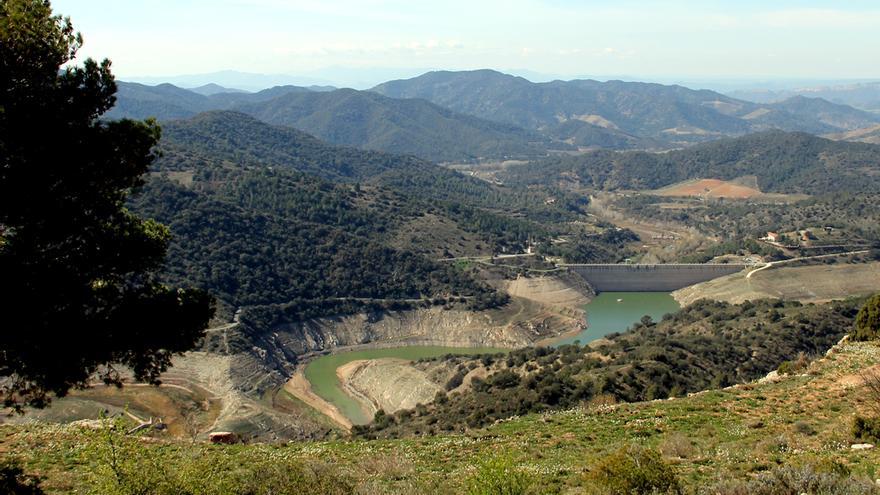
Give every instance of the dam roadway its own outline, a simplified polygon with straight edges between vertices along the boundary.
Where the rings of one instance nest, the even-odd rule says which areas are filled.
[[[582,277],[598,292],[669,292],[741,271],[752,265],[740,264],[563,264],[559,267],[566,268]]]

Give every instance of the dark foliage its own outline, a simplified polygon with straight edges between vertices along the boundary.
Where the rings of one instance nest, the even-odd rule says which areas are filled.
[[[713,200],[697,205],[690,209],[666,209],[659,206],[670,199],[651,195],[640,195],[621,198],[615,202],[615,206],[634,216],[660,222],[674,222],[691,226],[726,239],[740,240],[764,236],[769,231],[787,232],[800,229],[830,227],[847,233],[851,241],[880,241],[880,210],[876,206],[880,200],[878,193],[856,193],[840,192],[814,197],[796,202],[779,204],[762,201],[745,201]]]
[[[36,476],[26,474],[18,462],[8,458],[0,461],[0,493],[12,495],[42,495],[44,492],[40,486],[41,482],[40,478]]]
[[[67,20],[52,16],[48,1],[12,0],[0,3],[0,271],[4,278],[0,294],[5,324],[0,336],[0,377],[5,378],[3,390],[5,406],[45,406],[50,392],[62,396],[72,387],[84,387],[96,371],[107,383],[120,383],[112,364],[128,365],[138,379],[154,382],[170,364],[171,355],[193,348],[212,314],[211,299],[205,292],[172,288],[159,283],[155,276],[165,254],[168,232],[163,225],[136,217],[122,207],[130,190],[143,182],[141,178],[154,158],[153,148],[160,134],[155,123],[127,121],[100,123],[97,118],[113,105],[116,88],[108,60],[100,64],[88,58],[83,65],[60,68],[74,57],[82,42]]]
[[[868,299],[860,310],[855,320],[854,328],[850,335],[855,340],[859,340],[863,341],[870,340],[874,340],[880,337],[880,293]]]
[[[359,222],[368,233],[378,228],[389,218],[369,219],[356,210],[336,215],[331,214],[345,199],[333,188],[320,193],[320,184],[301,178],[317,188],[284,188],[295,178],[282,175],[277,182],[266,182],[267,188],[251,187],[246,198],[235,185],[221,186],[217,194],[199,193],[164,180],[153,180],[132,205],[139,212],[167,223],[174,235],[169,251],[166,275],[170,282],[187,282],[214,292],[223,301],[233,307],[285,304],[293,316],[306,317],[349,312],[366,304],[396,301],[403,305],[429,298],[476,297],[491,290],[450,266],[435,263],[415,254],[390,248],[376,240],[350,233],[346,226],[357,232]],[[244,176],[245,183],[252,187],[268,177],[258,174]],[[297,208],[308,203],[313,207]],[[255,198],[245,207],[248,198]]]
[[[880,187],[880,145],[832,141],[807,134],[771,131],[733,139],[725,139],[683,150],[659,154],[640,152],[618,152],[600,151],[577,156],[554,157],[526,165],[509,168],[499,176],[508,184],[522,185],[570,183],[575,186],[603,189],[653,189],[694,178],[715,178],[727,180],[745,176],[756,176],[760,189],[765,192],[823,194],[838,192],[876,192]]]

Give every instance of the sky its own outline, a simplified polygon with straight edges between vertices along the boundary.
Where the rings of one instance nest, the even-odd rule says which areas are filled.
[[[81,57],[110,58],[118,77],[165,76],[232,70],[264,74],[327,75],[344,79],[347,71],[378,78],[382,73],[438,69],[458,70],[484,68],[535,73],[535,77],[624,76],[637,79],[880,79],[880,0],[795,1],[783,0],[433,0],[52,0],[54,12],[70,17],[85,39]]]

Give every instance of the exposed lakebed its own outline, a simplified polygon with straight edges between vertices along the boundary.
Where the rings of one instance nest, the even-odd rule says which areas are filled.
[[[433,346],[405,346],[387,348],[367,349],[329,354],[311,361],[304,370],[305,376],[315,394],[332,404],[354,424],[365,424],[371,420],[358,402],[344,391],[337,375],[337,368],[353,361],[388,358],[414,360],[451,354],[475,354],[504,352],[506,349],[490,348],[468,348]],[[624,331],[647,314],[657,322],[664,314],[678,312],[679,306],[669,293],[655,292],[604,292],[593,298],[586,308],[588,328],[579,334],[554,342],[555,346],[578,342],[585,344],[611,333]]]
[[[467,348],[432,346],[406,346],[401,347],[369,349],[328,354],[312,361],[306,366],[304,373],[314,393],[337,407],[342,414],[351,420],[353,424],[367,424],[372,418],[368,417],[356,400],[344,392],[336,372],[338,368],[352,361],[387,358],[393,358],[415,360],[422,358],[437,357],[449,354],[475,354],[505,352],[505,349],[491,348]]]

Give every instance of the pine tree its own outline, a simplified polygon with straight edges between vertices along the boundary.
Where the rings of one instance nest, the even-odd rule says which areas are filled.
[[[81,66],[70,65],[83,42],[68,20],[54,15],[48,0],[0,0],[0,275],[0,384],[6,406],[45,406],[51,395],[62,396],[75,387],[86,387],[95,375],[108,383],[120,383],[119,365],[130,368],[136,379],[156,383],[174,355],[192,348],[201,337],[213,311],[213,297],[201,291],[165,287],[155,275],[163,263],[170,232],[161,224],[135,216],[124,208],[127,196],[144,182],[142,178],[155,158],[160,129],[154,122],[103,121],[98,118],[114,105],[116,86],[108,61],[85,60]]]

